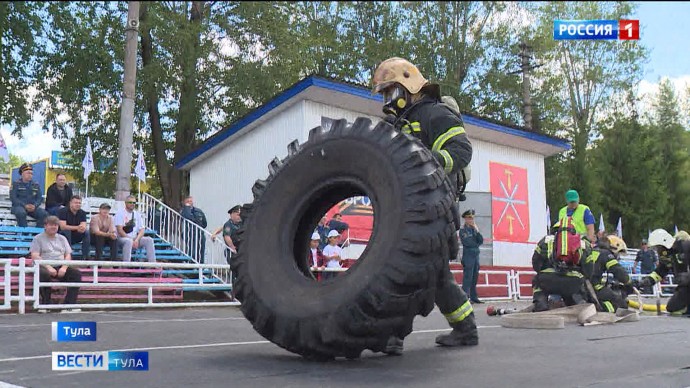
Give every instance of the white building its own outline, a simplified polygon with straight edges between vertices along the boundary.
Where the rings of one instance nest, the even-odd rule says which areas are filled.
[[[274,157],[284,158],[287,154],[287,146],[292,140],[306,141],[310,129],[320,125],[323,118],[344,118],[351,122],[362,115],[378,122],[382,117],[380,96],[371,96],[369,89],[313,76],[300,81],[274,98],[208,139],[194,151],[184,157],[176,167],[190,171],[190,191],[197,205],[207,213],[210,229],[215,229],[227,220],[227,210],[235,204],[251,202],[253,198],[251,189],[256,179],[265,179],[268,174],[267,166]],[[466,130],[473,144],[472,177],[467,188],[467,201],[460,203],[461,212],[474,207],[478,216],[478,225],[485,237],[486,244],[483,250],[482,263],[488,265],[529,266],[535,244],[546,233],[547,227],[544,158],[571,148],[565,141],[469,115],[463,115]]]

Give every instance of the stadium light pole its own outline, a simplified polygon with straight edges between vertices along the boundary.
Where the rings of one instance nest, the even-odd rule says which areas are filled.
[[[124,65],[124,81],[119,132],[118,163],[115,199],[123,202],[130,193],[131,166],[133,150],[133,131],[135,92],[137,49],[138,45],[139,11],[140,5],[138,1],[129,1],[127,22],[125,30],[126,35]]]

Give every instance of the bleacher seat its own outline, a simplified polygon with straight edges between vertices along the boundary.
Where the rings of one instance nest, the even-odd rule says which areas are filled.
[[[98,283],[150,283],[154,282],[179,283],[180,287],[168,288],[153,288],[153,301],[183,301],[183,291],[208,291],[208,288],[198,284],[199,271],[194,269],[175,269],[163,270],[159,268],[99,268]],[[17,265],[20,257],[27,257],[26,266],[32,266],[29,251],[31,242],[36,234],[43,232],[43,227],[36,227],[34,218],[28,217],[29,227],[16,227],[16,217],[10,213],[11,204],[9,200],[0,198],[0,259],[13,259],[13,265]],[[148,297],[147,289],[105,288],[81,288],[79,295],[79,303],[95,303],[133,301],[145,301]],[[194,263],[193,259],[162,239],[153,230],[147,230],[145,235],[153,237],[157,262],[186,263]],[[214,277],[212,269],[202,271],[203,284],[216,284],[221,281]],[[136,249],[132,255],[132,262],[147,262],[144,249]],[[61,287],[53,287],[53,303],[61,302],[66,289]],[[98,212],[97,203],[90,203],[82,208],[87,212],[87,220]],[[81,267],[83,283],[92,281],[92,268]],[[33,275],[28,273],[25,283],[26,293],[31,295],[33,287]],[[73,244],[73,259],[77,260],[81,259],[81,243]],[[17,275],[13,273],[11,281],[12,292],[15,296],[19,288]],[[8,274],[4,274],[4,267],[0,266],[0,286]],[[109,248],[105,246],[103,256],[106,261],[109,257]],[[92,246],[90,254],[92,261],[95,256],[95,247]],[[4,298],[4,293],[0,291],[0,304]],[[213,291],[223,291],[218,288]],[[104,202],[99,198],[98,203]],[[118,252],[119,259],[122,252]],[[229,284],[227,290],[231,290]]]

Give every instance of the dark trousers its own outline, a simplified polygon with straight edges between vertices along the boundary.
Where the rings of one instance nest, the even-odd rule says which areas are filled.
[[[468,299],[467,295],[460,286],[456,283],[454,276],[450,270],[449,264],[448,260],[444,260],[444,265],[439,274],[435,292],[435,302],[438,307],[452,327],[464,321],[473,311]]]
[[[108,237],[102,236],[98,236],[94,235],[93,242],[95,246],[96,256],[96,260],[102,260],[103,249],[105,245],[108,245],[110,250],[110,261],[115,261],[117,257],[118,248],[117,243],[117,239],[112,239]]]
[[[576,304],[584,303],[586,298],[584,296],[584,279],[576,276],[569,276],[563,273],[549,272],[541,272],[534,276],[532,283],[533,285],[533,301],[535,304],[534,311],[543,311],[548,310],[548,296],[553,294],[561,296],[566,305],[570,306]]]
[[[68,267],[63,278],[58,280],[62,282],[81,282],[81,272],[77,269],[72,267]],[[68,287],[64,301],[64,304],[76,304],[78,295],[79,287]],[[51,287],[42,287],[39,292],[41,304],[51,304]],[[51,278],[49,271],[43,266],[40,267],[40,282],[47,282],[55,278]],[[54,267],[58,272],[60,267]]]
[[[33,212],[27,212],[24,206],[12,206],[11,213],[15,215],[18,226],[23,227],[28,227],[27,215],[32,216],[36,221],[36,226],[40,228],[44,227],[44,221],[48,214],[45,210],[39,207],[36,207]]]
[[[477,301],[478,297],[476,288],[480,266],[478,257],[471,254],[466,255],[463,253],[462,263],[463,267],[463,277],[462,288],[465,293],[469,296],[470,300]]]
[[[90,235],[88,231],[84,233],[80,233],[73,231],[60,231],[60,235],[61,234],[66,237],[70,245],[75,244],[81,242],[82,244],[82,255],[81,260],[88,260],[90,255]]]
[[[687,310],[690,304],[690,286],[686,285],[680,285],[676,287],[676,288],[672,296],[667,303],[666,310],[670,313],[678,312],[679,313],[687,312]]]
[[[608,312],[615,313],[618,308],[627,308],[627,303],[624,298],[620,293],[613,290],[610,287],[606,286],[599,290],[596,290],[596,294],[597,298],[603,309],[603,311]],[[593,299],[591,303],[594,303]]]

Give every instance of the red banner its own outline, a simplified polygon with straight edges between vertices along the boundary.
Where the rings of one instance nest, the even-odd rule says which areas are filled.
[[[529,226],[528,178],[526,169],[514,166],[494,162],[490,162],[490,188],[492,196],[492,207],[493,237],[495,241],[520,242],[528,242],[530,233]]]
[[[368,241],[371,235],[373,227],[373,208],[368,197],[353,197],[342,201],[329,210],[326,214],[327,220],[330,221],[335,213],[340,213],[342,216],[342,221],[349,225],[349,238],[356,241]]]

